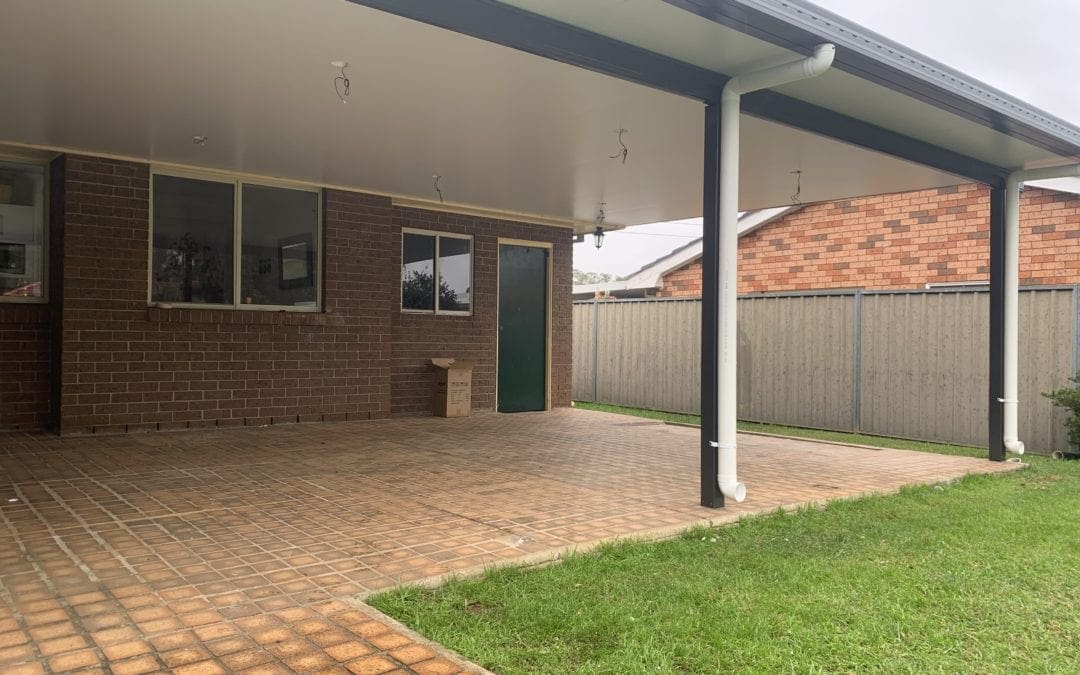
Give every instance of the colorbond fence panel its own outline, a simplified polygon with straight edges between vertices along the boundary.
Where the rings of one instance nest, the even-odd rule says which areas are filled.
[[[740,419],[845,430],[851,427],[853,415],[854,296],[819,295],[795,297],[748,297],[739,300],[739,350],[738,359]]]
[[[742,297],[739,302],[739,419],[978,445],[986,444],[988,365],[988,293],[976,290],[887,293],[821,293]],[[574,303],[574,398],[678,412],[699,413],[700,300],[634,300]],[[1022,290],[1020,301],[1020,437],[1033,452],[1068,450],[1064,421],[1068,413],[1051,405],[1041,393],[1066,385],[1069,375],[1080,368],[1080,289]]]
[[[596,314],[595,303],[574,303],[573,308],[572,319],[573,323],[572,378],[572,397],[576,400],[593,400],[595,394],[593,385],[595,381],[595,362],[594,358],[596,343],[596,335],[594,323]]]
[[[700,301],[670,300],[636,302],[598,303],[597,331],[598,339],[596,378],[597,400],[604,402],[620,402],[624,405],[682,412],[697,412],[700,405]]]
[[[1021,291],[1019,310],[1020,339],[1019,344],[1019,398],[1021,402],[1018,417],[1019,435],[1028,447],[1037,452],[1066,451],[1069,447],[1064,423],[1069,414],[1063,409],[1054,407],[1042,394],[1068,385],[1068,375],[1072,372],[1080,372],[1080,344],[1077,344],[1080,313],[1080,290]]]
[[[869,433],[979,445],[986,444],[988,368],[988,297],[986,293],[942,292],[927,294],[865,295],[862,300],[861,430]]]

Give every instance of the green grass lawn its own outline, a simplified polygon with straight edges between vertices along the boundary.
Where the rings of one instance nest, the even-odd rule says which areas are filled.
[[[829,507],[753,518],[714,530],[698,530],[666,542],[614,544],[543,568],[501,568],[480,578],[455,580],[434,591],[407,587],[369,599],[373,605],[475,661],[498,672],[568,673],[845,671],[1080,672],[1080,462],[1033,458],[1029,469],[1003,476],[973,476],[947,485],[906,489],[898,495],[834,502]],[[884,445],[885,439],[859,436],[856,442]]]

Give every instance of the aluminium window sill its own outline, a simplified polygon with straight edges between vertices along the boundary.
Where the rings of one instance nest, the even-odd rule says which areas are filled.
[[[473,312],[440,310],[439,311],[429,310],[423,310],[402,308],[401,313],[405,315],[418,316],[446,316],[469,317],[473,316]]]
[[[46,297],[36,296],[0,296],[0,304],[21,305],[48,305],[50,300]]]
[[[241,309],[230,305],[219,308],[197,307],[174,305],[171,307],[147,306],[147,321],[162,323],[199,324],[266,325],[341,325],[346,320],[344,316],[322,312],[312,309],[280,309],[265,307],[254,309]]]

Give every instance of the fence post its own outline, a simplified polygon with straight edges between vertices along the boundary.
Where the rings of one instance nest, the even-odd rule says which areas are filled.
[[[853,414],[852,425],[854,433],[859,433],[861,429],[861,363],[862,341],[862,294],[861,290],[856,290],[854,296],[853,320],[854,324],[853,345]]]
[[[1080,377],[1080,285],[1075,285],[1072,289],[1073,327],[1073,375]],[[1074,447],[1074,451],[1080,452],[1080,444]]]
[[[598,343],[599,307],[598,297],[594,294],[593,313],[592,340],[593,353],[592,358],[593,367],[592,370],[592,402],[598,402],[598,378],[599,372],[598,351]]]
[[[1080,375],[1080,285],[1075,285],[1072,290],[1073,320],[1073,370],[1075,375]]]

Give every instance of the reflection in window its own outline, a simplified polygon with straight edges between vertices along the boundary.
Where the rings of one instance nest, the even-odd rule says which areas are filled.
[[[315,245],[318,222],[318,194],[314,192],[245,184],[242,189],[241,278],[240,302],[244,304],[314,307],[316,302],[316,257]]]
[[[234,185],[230,183],[157,175],[153,179],[153,224],[152,301],[210,304],[231,304],[233,300],[233,243]]]
[[[320,258],[318,246],[319,191],[246,184],[240,181],[207,180],[155,174],[153,178],[152,301],[218,305],[304,309],[312,312],[317,309]]]
[[[435,307],[434,294],[434,284],[435,236],[405,233],[403,237],[402,281],[402,309],[434,311]]]
[[[439,238],[439,262],[438,269],[440,282],[439,291],[439,310],[444,311],[457,311],[466,312],[470,311],[471,295],[471,240],[444,236]]]
[[[0,301],[36,300],[44,298],[45,253],[44,248],[45,227],[44,194],[45,173],[43,167],[10,163],[0,163]]]
[[[402,265],[402,308],[408,310],[434,312],[456,312],[467,313],[471,311],[471,286],[472,270],[471,239],[456,236],[407,232],[403,233]]]

